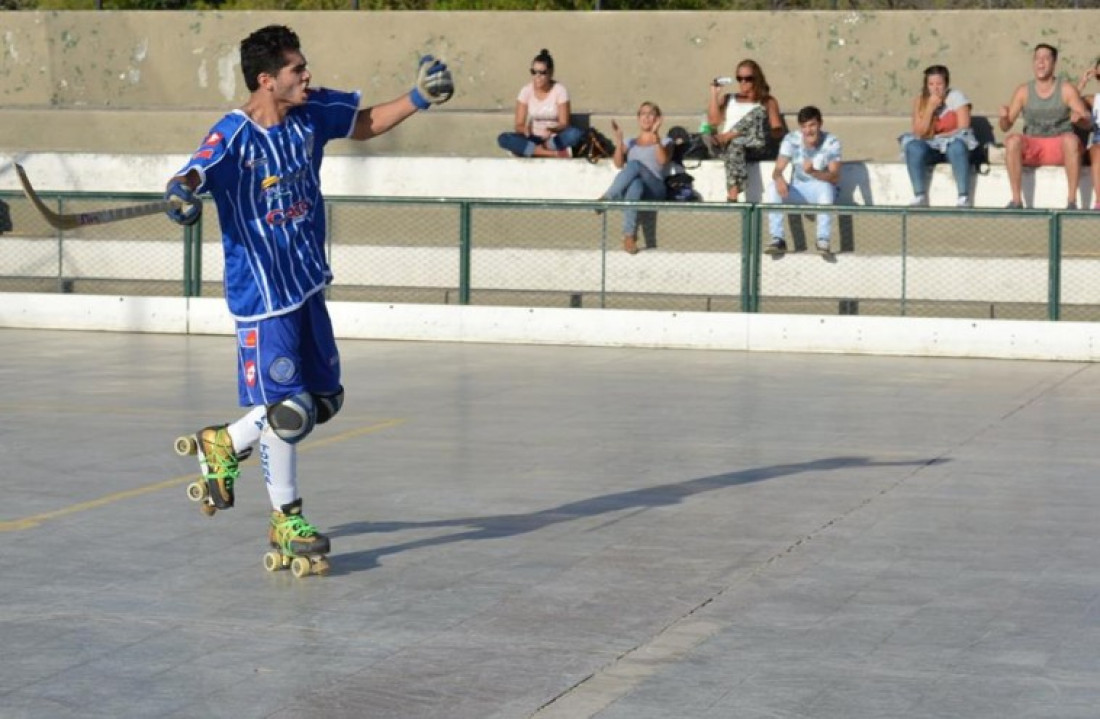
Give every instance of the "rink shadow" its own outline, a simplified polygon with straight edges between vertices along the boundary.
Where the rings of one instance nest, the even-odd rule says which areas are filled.
[[[951,460],[925,459],[902,461],[877,461],[867,457],[845,457],[841,456],[798,463],[773,465],[597,496],[529,513],[469,517],[417,522],[355,522],[334,526],[326,533],[332,538],[369,534],[454,527],[456,532],[345,554],[333,553],[333,574],[367,570],[378,566],[382,557],[412,550],[452,543],[509,537],[536,531],[548,526],[581,518],[628,510],[640,510],[675,505],[695,495],[803,473],[879,467],[930,466]]]

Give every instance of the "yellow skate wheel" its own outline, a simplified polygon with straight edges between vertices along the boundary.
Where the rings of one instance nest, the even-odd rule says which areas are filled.
[[[196,481],[191,483],[187,487],[187,494],[190,500],[198,502],[207,498],[209,492],[207,485],[203,482]]]
[[[269,572],[274,572],[285,568],[282,555],[277,552],[272,551],[264,554],[263,559],[264,568]]]
[[[291,573],[297,578],[303,578],[311,573],[311,563],[309,559],[304,557],[295,557],[291,563]]]
[[[181,456],[193,455],[197,454],[198,448],[197,442],[194,436],[181,436],[176,439],[174,446],[176,453]]]

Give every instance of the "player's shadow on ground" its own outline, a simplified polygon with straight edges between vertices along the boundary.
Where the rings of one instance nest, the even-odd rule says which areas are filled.
[[[531,513],[470,517],[418,522],[357,522],[334,526],[327,534],[333,538],[362,534],[449,527],[462,527],[461,531],[345,554],[333,554],[333,573],[365,570],[378,566],[381,557],[415,549],[460,542],[508,537],[535,531],[547,526],[580,518],[633,509],[639,510],[676,504],[694,495],[801,473],[872,467],[929,466],[948,460],[936,459],[901,461],[876,461],[866,457],[833,457],[806,462],[768,466],[598,496]]]

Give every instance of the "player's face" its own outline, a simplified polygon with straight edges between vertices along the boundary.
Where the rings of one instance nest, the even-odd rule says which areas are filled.
[[[274,80],[274,93],[276,102],[290,106],[296,106],[304,104],[307,99],[307,91],[311,76],[304,57],[299,51],[287,51],[286,56],[287,62],[279,71]]]

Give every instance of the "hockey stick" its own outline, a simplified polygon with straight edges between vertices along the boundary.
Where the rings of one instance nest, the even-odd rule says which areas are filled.
[[[69,230],[91,225],[103,224],[161,213],[180,206],[184,203],[177,199],[156,201],[125,207],[70,214],[59,214],[50,209],[41,199],[32,187],[23,167],[15,163],[15,168],[25,195],[49,224],[56,229]]]

